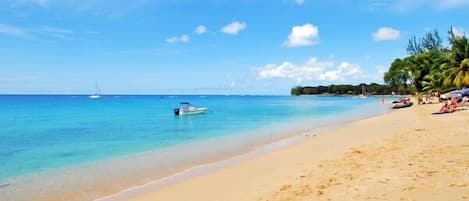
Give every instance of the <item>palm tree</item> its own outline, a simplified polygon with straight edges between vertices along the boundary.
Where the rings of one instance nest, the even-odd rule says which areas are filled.
[[[431,52],[426,52],[410,56],[404,59],[405,62],[406,60],[406,64],[409,74],[410,72],[410,79],[415,88],[417,92],[421,92],[423,88],[423,83],[424,77],[431,73],[430,72],[434,64],[434,62],[433,58],[430,53]]]
[[[445,72],[447,77],[445,80],[445,84],[448,85],[454,84],[458,88],[469,87],[469,44],[468,39],[464,36],[457,36],[451,41],[452,45],[451,52],[450,57],[451,57],[450,61],[444,64],[444,67],[448,69]]]
[[[440,93],[444,91],[445,89],[445,87],[444,82],[445,78],[441,72],[437,72],[437,73],[430,74],[426,76],[425,77],[422,83],[423,87],[423,90],[430,93],[434,92],[438,92]]]

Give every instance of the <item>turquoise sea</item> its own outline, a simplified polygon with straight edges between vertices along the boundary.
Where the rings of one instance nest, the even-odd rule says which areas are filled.
[[[315,123],[327,119],[332,123],[346,119],[350,120],[383,113],[387,111],[378,98],[359,99],[351,97],[323,96],[303,96],[299,97],[281,96],[210,96],[134,95],[105,95],[102,99],[94,100],[82,95],[2,95],[0,99],[0,174],[0,180],[65,167],[149,151],[154,151],[186,143],[233,136],[240,138],[256,137],[256,130],[273,131],[277,128],[300,125],[314,127]],[[174,116],[173,109],[182,101],[188,101],[196,105],[210,108],[206,114],[190,116]]]

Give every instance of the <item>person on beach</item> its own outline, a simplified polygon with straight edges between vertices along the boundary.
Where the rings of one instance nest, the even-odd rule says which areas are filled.
[[[460,106],[457,101],[457,99],[458,98],[454,97],[452,98],[444,103],[445,104],[441,107],[440,112],[445,113],[453,113],[451,112],[459,111],[458,105],[459,106]]]
[[[458,105],[457,97],[452,97],[450,101],[449,102],[449,106],[451,111],[455,111],[459,109],[457,108],[459,104]]]
[[[465,107],[463,106],[469,107],[469,96],[465,96],[465,98],[464,96],[459,104],[460,107]]]
[[[452,112],[450,107],[448,103],[449,102],[445,102],[443,106],[440,108],[440,112],[443,113],[450,113]]]

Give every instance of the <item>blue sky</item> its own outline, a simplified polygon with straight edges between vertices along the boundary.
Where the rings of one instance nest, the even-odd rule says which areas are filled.
[[[93,92],[96,80],[103,94],[288,94],[291,86],[339,83],[382,82],[382,75],[394,58],[405,56],[405,47],[408,39],[413,35],[422,36],[429,30],[438,29],[445,39],[451,26],[459,33],[469,30],[469,0],[364,0],[350,1],[344,0],[330,1],[308,0],[242,0],[238,1],[220,0],[132,0],[0,0],[0,93],[73,93],[88,94]]]

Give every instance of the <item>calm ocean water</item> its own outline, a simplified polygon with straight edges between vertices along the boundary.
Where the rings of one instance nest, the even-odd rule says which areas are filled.
[[[306,96],[298,97],[278,96],[127,96],[108,95],[96,101],[85,96],[0,96],[0,176],[0,180],[13,177],[61,167],[65,167],[109,158],[152,150],[156,150],[195,141],[251,133],[256,129],[273,129],[273,126],[290,125],[296,122],[318,121],[325,118],[339,118],[353,115],[354,111],[361,110],[361,114],[377,114],[385,111],[377,98],[359,99],[348,97],[338,97]],[[174,115],[172,109],[176,107],[180,101],[189,101],[195,105],[209,108],[208,114],[178,117]]]

